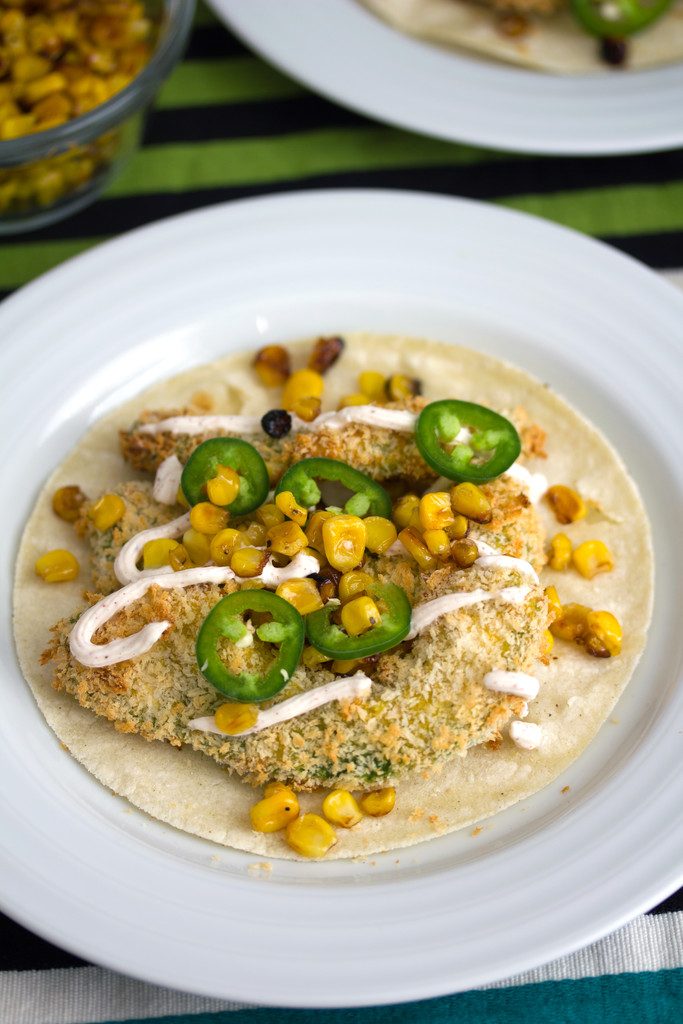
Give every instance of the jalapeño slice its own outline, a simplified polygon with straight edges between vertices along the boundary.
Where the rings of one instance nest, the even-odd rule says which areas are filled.
[[[632,34],[644,28],[662,16],[671,5],[672,0],[572,0],[573,13],[587,31],[599,37],[618,39]]]
[[[360,636],[350,636],[330,620],[331,616],[338,606],[330,602],[321,609],[306,616],[305,622],[307,638],[313,646],[323,654],[338,660],[352,660],[362,658],[385,651],[395,646],[405,638],[410,629],[412,610],[410,602],[404,590],[395,584],[373,583],[367,587],[367,593],[380,605],[381,621]]]
[[[254,447],[242,439],[230,437],[216,437],[203,442],[191,454],[184,468],[181,478],[181,487],[188,502],[193,505],[206,500],[206,485],[208,481],[220,474],[220,467],[229,466],[238,473],[240,480],[239,493],[227,507],[232,516],[243,516],[260,506],[266,499],[270,485],[268,473],[264,460]]]
[[[304,622],[298,611],[284,599],[268,590],[237,591],[224,597],[215,605],[202,624],[196,642],[196,658],[201,672],[214,687],[234,701],[256,703],[269,699],[282,690],[296,669],[302,652],[304,640]],[[218,649],[219,641],[223,638],[236,644],[247,631],[242,618],[244,612],[270,612],[273,620],[262,625],[257,632],[263,639],[279,644],[279,652],[272,665],[264,675],[245,672],[235,673],[230,671],[220,656]]]
[[[503,416],[486,407],[474,403],[457,400],[441,400],[429,404],[421,411],[416,428],[416,444],[423,458],[438,474],[454,481],[481,483],[499,476],[518,458],[521,450],[520,438],[513,424]],[[458,442],[457,437],[462,428],[467,428],[470,436]]]
[[[316,479],[337,482],[357,495],[365,496],[369,502],[368,514],[390,518],[392,508],[390,495],[378,483],[365,474],[338,460],[321,457],[305,459],[290,468],[285,472],[276,489],[276,494],[286,491],[293,493],[298,503],[309,508],[317,505],[322,498]]]

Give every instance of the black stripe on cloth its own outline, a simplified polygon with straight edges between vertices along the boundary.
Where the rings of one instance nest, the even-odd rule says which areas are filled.
[[[18,970],[20,971],[82,966],[86,963],[79,958],[64,951],[33,934],[4,915],[0,914],[0,971]]]
[[[211,59],[245,55],[251,53],[244,45],[220,23],[197,26],[193,29],[185,54],[185,59]]]
[[[683,911],[683,888],[679,890],[652,909],[649,913],[656,914],[666,913],[670,912]]]
[[[683,231],[628,236],[606,237],[602,240],[650,266],[660,270],[677,269],[683,266]]]

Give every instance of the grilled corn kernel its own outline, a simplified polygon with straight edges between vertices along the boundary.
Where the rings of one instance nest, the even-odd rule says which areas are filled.
[[[303,369],[295,372],[286,381],[283,392],[282,407],[288,411],[292,411],[296,402],[303,398],[321,398],[324,390],[324,381],[320,374],[312,370]]]
[[[545,629],[543,636],[543,655],[547,657],[552,652],[554,645],[554,638],[552,634],[549,629]]]
[[[252,578],[260,575],[269,557],[268,552],[251,547],[243,547],[233,551],[230,561],[230,567],[237,576],[245,578]]]
[[[215,505],[226,506],[232,503],[238,495],[240,488],[240,481],[239,474],[230,466],[217,466],[217,475],[207,482],[206,489],[209,501]]]
[[[467,536],[470,525],[469,520],[461,514],[456,514],[453,522],[450,526],[446,528],[446,532],[450,540],[460,540]]]
[[[359,570],[353,570],[342,574],[338,587],[339,597],[343,604],[364,593],[372,582],[372,577],[368,574]]]
[[[386,396],[385,386],[386,382],[384,375],[375,371],[365,371],[360,374],[358,379],[359,391],[373,401],[382,401]]]
[[[606,651],[608,656],[616,656],[621,653],[622,643],[622,627],[614,615],[607,611],[592,611],[587,614],[586,624],[587,628],[586,641],[586,649],[592,654],[596,654],[598,647]]]
[[[146,542],[142,549],[143,567],[146,570],[159,568],[170,564],[170,556],[173,550],[179,546],[178,542],[169,538],[160,538]]]
[[[74,580],[79,574],[79,563],[72,553],[64,549],[54,549],[40,556],[35,563],[35,573],[48,583],[56,583]]]
[[[259,522],[263,524],[268,529],[285,521],[285,514],[273,503],[268,503],[263,505],[254,513]]]
[[[282,782],[276,781],[272,781],[264,786],[263,793],[263,797],[269,797],[279,792],[292,792],[291,788]]]
[[[577,491],[564,485],[555,485],[550,487],[546,493],[546,497],[553,511],[558,522],[565,525],[584,518],[587,513],[587,506]]]
[[[330,668],[333,673],[342,675],[346,675],[354,672],[361,663],[363,659],[352,659],[344,660],[341,659],[332,661]]]
[[[452,542],[450,548],[451,555],[456,564],[461,568],[468,568],[472,566],[479,556],[477,545],[472,541],[468,539],[460,539]]]
[[[369,404],[369,400],[368,396],[362,393],[349,393],[341,398],[338,404],[338,409],[342,409],[348,407],[361,406]]]
[[[407,527],[399,532],[398,539],[403,545],[408,553],[414,558],[422,570],[427,571],[432,571],[438,567],[438,559],[430,551],[419,532],[414,527]]]
[[[239,532],[243,540],[243,546],[250,545],[260,547],[266,545],[267,537],[267,529],[262,523],[251,521],[248,525],[239,527]]]
[[[368,631],[381,621],[381,615],[375,602],[369,596],[360,596],[350,601],[341,608],[341,618],[343,627],[350,636],[358,636]]]
[[[611,571],[614,567],[614,560],[612,554],[604,543],[598,540],[588,540],[579,545],[572,553],[572,560],[575,567],[585,578],[591,579],[599,573]]]
[[[557,590],[554,586],[549,586],[545,588],[544,593],[547,599],[551,618],[556,619],[562,614],[562,607]]]
[[[345,346],[344,338],[337,336],[328,336],[326,337],[321,337],[316,341],[308,362],[308,368],[322,374],[332,367],[341,355]]]
[[[307,519],[308,513],[306,508],[298,504],[292,492],[288,491],[284,491],[275,496],[275,503],[278,509],[282,512],[284,516],[301,526],[305,524]]]
[[[322,858],[337,841],[334,829],[325,819],[315,814],[308,813],[289,823],[286,829],[286,841],[290,847],[303,856],[311,858]]]
[[[388,519],[381,516],[369,516],[364,519],[366,530],[366,548],[374,554],[383,554],[397,540],[397,531],[395,525]]]
[[[52,507],[54,512],[62,519],[68,522],[74,522],[78,517],[80,513],[82,505],[86,500],[86,496],[77,485],[69,485],[59,488],[54,494],[52,500]]]
[[[331,660],[329,657],[311,646],[305,646],[303,651],[302,658],[303,663],[307,668],[312,669],[318,668],[322,664]]]
[[[51,66],[49,61],[42,57],[30,54],[26,54],[17,58],[14,62],[12,68],[12,77],[14,82],[21,83],[45,76],[50,70]]]
[[[410,397],[421,394],[422,390],[421,382],[417,379],[408,377],[402,374],[395,374],[388,378],[386,385],[386,393],[388,398],[393,401],[397,401],[404,400]]]
[[[183,535],[182,542],[190,557],[193,563],[198,566],[203,565],[210,560],[211,556],[210,543],[209,537],[193,528],[189,528]]]
[[[421,528],[425,530],[443,530],[454,522],[454,516],[451,506],[450,495],[446,492],[433,492],[425,494],[421,499],[419,506],[419,516]]]
[[[314,580],[306,578],[307,579],[294,579],[283,582],[276,589],[276,594],[288,602],[303,616],[318,610],[324,606],[317,586]]]
[[[209,502],[199,502],[190,510],[190,521],[192,528],[205,535],[212,536],[226,528],[229,520],[229,513],[225,509],[217,507]]]
[[[450,494],[452,506],[454,511],[478,523],[489,523],[492,518],[492,510],[490,502],[480,488],[470,482],[465,482],[456,485],[452,488]]]
[[[88,511],[88,515],[98,531],[106,531],[115,525],[123,516],[125,512],[125,504],[123,500],[119,495],[109,493],[104,495],[93,504]]]
[[[423,538],[430,552],[440,558],[445,559],[449,556],[451,543],[445,530],[443,529],[428,529],[423,533]]]
[[[551,538],[550,545],[550,551],[549,564],[550,568],[559,571],[563,571],[567,569],[571,561],[572,555],[572,543],[565,533],[558,533]]]
[[[400,530],[409,526],[414,527],[419,527],[419,512],[420,500],[418,496],[414,494],[407,494],[398,499],[394,504],[392,512],[392,517],[395,524]]]
[[[290,363],[289,354],[283,346],[275,345],[270,345],[264,347],[257,352],[253,364],[261,382],[266,388],[283,386],[290,374]]]
[[[331,566],[343,572],[353,569],[361,563],[364,554],[366,535],[366,529],[363,520],[353,515],[339,514],[324,521],[322,527],[322,536],[325,554]]]
[[[306,536],[310,547],[317,551],[324,552],[324,545],[322,535],[322,527],[324,522],[332,517],[333,513],[323,510],[313,512],[306,527]]]
[[[587,631],[587,617],[590,612],[590,608],[576,603],[570,603],[562,606],[560,614],[549,626],[552,635],[557,638],[573,641],[583,640]]]
[[[239,547],[244,546],[243,534],[235,528],[226,528],[215,535],[210,539],[209,550],[209,557],[216,565],[223,566],[228,566],[232,557],[233,552]],[[200,534],[199,536],[205,541],[206,537]]]
[[[299,814],[299,804],[296,794],[290,789],[286,787],[264,798],[250,808],[250,816],[252,828],[257,832],[268,833],[279,831],[295,822]]]
[[[308,546],[309,541],[306,535],[299,525],[291,521],[286,521],[272,527],[268,530],[268,541],[273,552],[292,557]]]
[[[325,817],[332,823],[345,828],[351,828],[362,820],[363,814],[354,796],[346,790],[334,790],[327,794],[322,803],[322,810]]]
[[[183,544],[178,544],[171,552],[169,556],[169,564],[174,571],[180,571],[192,567],[193,563],[187,550]]]
[[[258,709],[255,705],[242,703],[224,703],[218,707],[214,714],[214,721],[217,728],[227,735],[236,735],[253,727],[256,723],[258,716]]]
[[[302,397],[292,401],[291,407],[289,411],[305,422],[311,422],[321,413],[321,399],[317,397]]]
[[[64,91],[67,86],[67,81],[61,73],[57,72],[52,72],[42,77],[35,79],[25,84],[22,91],[22,97],[26,103],[32,106],[50,94]]]
[[[359,801],[360,806],[363,812],[373,817],[378,817],[383,816],[391,812],[395,806],[396,792],[394,787],[386,787],[379,790],[373,791],[362,795]]]

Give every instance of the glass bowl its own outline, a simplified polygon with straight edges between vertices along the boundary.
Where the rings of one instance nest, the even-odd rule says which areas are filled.
[[[82,115],[51,129],[0,142],[0,235],[36,229],[64,218],[94,201],[127,161],[139,144],[145,113],[162,82],[166,79],[181,56],[192,24],[195,0],[146,0],[145,9],[158,25],[155,46],[149,62],[124,89],[105,102]]]

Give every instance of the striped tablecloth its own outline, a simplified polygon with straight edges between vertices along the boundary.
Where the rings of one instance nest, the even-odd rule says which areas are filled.
[[[318,97],[255,57],[201,7],[186,56],[162,91],[149,122],[143,148],[99,203],[63,223],[0,243],[0,297],[102,239],[172,214],[234,198],[305,188],[354,187],[405,188],[472,197],[540,215],[602,239],[663,272],[683,267],[683,152],[584,159],[521,156],[438,141],[380,125]],[[660,1024],[683,1019],[683,891],[593,946],[534,971],[479,990],[407,1006],[341,1011],[295,1011],[248,1008],[159,988],[87,964],[45,942],[0,915],[0,1024],[89,1024],[106,1021],[138,1022],[162,1018],[169,1024],[288,1022],[295,1024],[383,1024],[388,1021],[439,1024],[463,1016],[493,1024],[531,1020],[535,1024]],[[683,287],[683,273],[670,276]]]

